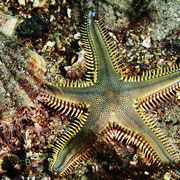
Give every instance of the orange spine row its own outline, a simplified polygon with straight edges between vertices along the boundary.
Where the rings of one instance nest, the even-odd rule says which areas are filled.
[[[79,165],[83,162],[88,160],[91,156],[91,151],[92,150],[88,149],[83,152],[78,153],[72,160],[71,158],[71,160],[68,164],[59,175],[63,177],[63,176],[67,176],[69,173],[73,171],[75,167]]]
[[[97,62],[95,54],[95,50],[94,50],[92,42],[91,37],[89,30],[89,18],[93,18],[94,17],[89,17],[88,19],[88,14],[86,14],[83,19],[84,19],[84,22],[81,28],[82,40],[83,44],[83,48],[85,52],[84,59],[85,57],[85,66],[87,70],[86,75],[85,74],[86,79],[85,80],[89,82],[90,81],[92,81],[94,84],[97,80]]]
[[[179,92],[180,88],[180,83],[177,83],[173,85],[164,89],[154,93],[147,97],[143,99],[140,99],[138,103],[137,104],[137,108],[147,112],[154,109],[158,107],[163,103],[169,103],[176,95],[178,90]]]
[[[103,138],[104,141],[108,143],[112,143],[121,142],[125,141],[127,145],[131,143],[136,146],[142,151],[146,158],[147,157],[151,163],[155,163],[159,166],[161,163],[161,161],[158,155],[157,154],[149,144],[140,136],[134,132],[132,132],[129,130],[125,128],[114,122],[115,123],[110,123],[108,127],[102,132]]]
[[[180,84],[178,83],[175,84],[170,86],[166,88],[152,94],[142,99],[140,99],[138,100],[136,105],[137,109],[138,112],[144,121],[151,129],[161,141],[175,161],[178,162],[180,159],[180,158],[179,154],[165,134],[159,127],[157,123],[153,118],[152,115],[149,115],[148,112],[152,111],[159,107],[161,104],[168,103],[177,95],[177,91],[179,91],[180,89]]]
[[[39,101],[45,106],[50,109],[55,111],[60,114],[65,116],[73,120],[69,125],[66,131],[62,134],[61,138],[57,139],[55,142],[53,149],[52,159],[50,159],[50,164],[49,166],[52,171],[54,167],[54,164],[60,164],[59,159],[62,159],[59,156],[67,144],[80,130],[83,126],[86,121],[89,114],[89,110],[87,106],[85,104],[81,103],[77,104],[56,98],[49,95],[41,94],[39,98]],[[67,164],[67,165],[60,174],[68,174],[68,172],[70,172],[74,165],[78,164],[79,163],[87,158],[87,153],[83,153],[71,160],[71,162]]]
[[[84,112],[88,112],[88,110],[85,104],[81,103],[77,104],[70,102],[69,102],[65,100],[59,99],[55,97],[53,97],[49,95],[41,94],[39,98],[39,101],[46,107],[59,113],[60,114],[70,118],[80,118]]]
[[[122,59],[119,58],[118,48],[116,46],[113,42],[111,36],[109,34],[108,30],[106,29],[101,21],[102,20],[97,20],[99,21],[96,21],[100,32],[107,47],[112,60],[112,62],[114,65],[116,72],[121,76],[119,77],[123,78],[125,69],[126,67]]]

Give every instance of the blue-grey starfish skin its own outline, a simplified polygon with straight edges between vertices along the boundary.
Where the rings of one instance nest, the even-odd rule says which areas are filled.
[[[84,45],[85,57],[85,64],[87,71],[84,79],[80,81],[71,81],[62,79],[59,84],[60,88],[56,88],[51,85],[47,87],[52,90],[52,95],[48,95],[42,94],[39,100],[46,106],[55,110],[60,114],[73,120],[60,139],[56,140],[53,151],[53,156],[49,166],[51,171],[59,172],[60,176],[68,175],[80,162],[87,159],[91,151],[89,133],[101,134],[102,140],[107,142],[124,140],[128,143],[132,143],[138,147],[152,163],[159,165],[162,163],[170,163],[179,162],[180,158],[178,153],[169,141],[164,132],[161,131],[153,118],[147,115],[148,110],[156,108],[159,104],[168,102],[171,98],[175,96],[180,87],[180,70],[177,64],[163,69],[157,69],[152,71],[144,72],[140,75],[126,75],[124,71],[125,67],[122,60],[118,57],[117,49],[115,48],[107,31],[99,20],[95,20],[94,11],[90,11],[85,17],[85,22],[82,28],[82,37]]]

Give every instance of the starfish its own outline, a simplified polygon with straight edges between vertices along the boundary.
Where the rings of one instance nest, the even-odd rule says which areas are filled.
[[[59,139],[55,140],[52,157],[50,161],[49,167],[51,171],[58,172],[60,176],[67,176],[78,165],[89,158],[94,147],[92,142],[94,141],[90,134],[100,134],[101,140],[108,143],[123,141],[136,145],[150,161],[158,166],[164,163],[175,163],[180,161],[179,153],[170,142],[166,135],[158,126],[153,117],[148,115],[147,112],[159,107],[160,104],[168,102],[173,98],[180,89],[180,66],[176,65],[169,67],[144,72],[140,75],[129,75],[125,73],[125,65],[122,59],[119,58],[117,50],[108,32],[103,25],[101,21],[95,18],[95,12],[90,10],[84,17],[85,21],[82,27],[82,39],[84,46],[85,56],[85,66],[87,70],[84,79],[75,81],[63,79],[59,82],[58,88],[52,85],[47,85],[47,87],[52,93],[46,94],[42,93],[38,98],[41,103],[48,108],[71,120],[69,125]],[[174,175],[179,176],[177,173],[171,171]]]

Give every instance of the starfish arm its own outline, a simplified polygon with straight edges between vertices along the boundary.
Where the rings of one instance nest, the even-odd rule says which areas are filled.
[[[108,33],[99,20],[95,20],[95,18],[92,11],[89,11],[87,21],[88,25],[86,26],[88,27],[87,30],[88,32],[86,33],[88,37],[89,41],[89,43],[91,43],[92,50],[94,51],[94,60],[97,65],[97,82],[102,82],[104,79],[105,75],[108,76],[114,75],[116,73],[114,68],[113,67],[112,62],[112,58],[110,53],[110,49],[108,45],[109,45],[107,40],[105,39],[106,35],[109,37]],[[103,80],[102,78],[103,76]]]
[[[158,155],[150,145],[147,141],[145,141],[143,137],[140,136],[133,131],[131,131],[119,125],[118,123],[114,122],[113,123],[109,123],[109,126],[105,129],[102,131],[101,135],[103,140],[107,143],[114,144],[120,142],[124,142],[127,144],[133,144],[137,146],[144,154],[150,161],[150,162],[155,163],[158,165],[162,164],[161,163],[161,160]]]
[[[56,171],[60,173],[60,176],[64,176],[68,174],[74,167],[76,165],[88,158],[90,154],[88,149],[87,151],[87,149],[83,151],[83,148],[88,141],[83,141],[84,137],[85,137],[83,131],[79,132],[83,127],[86,122],[87,118],[89,114],[89,110],[87,106],[85,104],[81,103],[77,104],[59,99],[50,95],[42,94],[38,97],[39,102],[41,103],[47,108],[51,109],[51,111],[56,111],[59,115],[64,116],[72,120],[65,132],[62,134],[61,138],[58,138],[55,142],[53,149],[52,159],[50,159],[50,162],[49,167],[51,171]]]
[[[121,118],[121,123],[124,127],[128,127],[128,129],[132,130],[138,134],[143,137],[143,138],[152,148],[158,155],[159,159],[163,162],[170,163],[174,163],[179,161],[179,154],[175,148],[170,142],[170,141],[167,137],[164,131],[161,130],[158,125],[153,118],[153,117],[146,114],[141,110],[143,109],[137,108],[136,110],[132,108],[131,110],[129,109],[131,113],[130,113],[125,117],[124,122]]]
[[[94,85],[97,81],[97,60],[96,55],[97,55],[93,46],[94,45],[91,40],[91,34],[89,33],[90,29],[91,22],[94,16],[94,13],[91,11],[88,12],[90,13],[86,13],[84,17],[84,22],[81,29],[82,39],[83,44],[83,48],[85,52],[84,55],[85,67],[87,71],[85,74],[85,77],[81,80],[71,81],[73,80],[67,80],[63,78],[62,78],[58,84],[55,84],[60,87],[77,88],[85,88]]]
[[[159,91],[157,90],[162,90],[166,88],[167,87],[173,86],[175,83],[178,87],[180,83],[180,68],[173,72],[169,73],[156,78],[145,80],[147,81],[130,82],[131,83],[132,83],[131,89],[134,89],[136,91],[135,96],[139,98],[139,97],[143,97],[149,94],[154,94],[152,93]],[[136,90],[137,88],[137,92]],[[140,87],[142,88],[139,88]]]
[[[132,144],[139,148],[140,150],[144,155],[150,162],[159,166],[164,162],[164,159],[162,159],[162,155],[166,155],[166,159],[168,157],[166,153],[167,152],[163,152],[162,146],[158,149],[162,149],[162,152],[157,151],[157,149],[154,149],[149,142],[144,139],[144,137],[138,134],[134,131],[130,131],[129,129],[123,127],[117,123],[115,122],[112,123],[109,123],[109,126],[104,129],[101,134],[102,140],[106,142],[108,144],[114,145],[119,143],[120,142],[124,142],[127,144]],[[171,171],[169,171],[174,177],[179,178],[180,176],[178,172],[178,171],[169,170]],[[167,151],[166,149],[164,150]]]
[[[49,168],[51,171],[58,172],[59,174],[59,176],[63,177],[69,175],[72,171],[75,168],[83,162],[87,160],[91,157],[93,151],[92,150],[93,139],[91,142],[90,136],[87,136],[87,133],[82,130],[80,132],[76,134],[76,136],[71,139],[67,144],[62,147],[59,147],[60,142],[62,142],[64,133],[61,138],[56,140],[55,143],[53,150],[52,158],[50,161]]]
[[[162,88],[162,84],[160,82],[160,85],[159,90],[155,89],[155,86],[153,93],[148,94],[144,97],[138,98],[136,100],[136,108],[139,114],[142,118],[144,121],[152,131],[159,139],[163,145],[166,149],[166,150],[171,156],[174,161],[179,162],[180,160],[180,156],[179,154],[174,148],[168,139],[165,134],[158,126],[156,122],[153,118],[153,117],[148,114],[148,112],[153,111],[163,104],[164,103],[168,104],[169,103],[177,96],[177,92],[180,91],[180,81],[179,82],[178,80],[174,82],[174,81],[167,83],[166,81],[166,86],[168,83],[168,86]]]
[[[163,162],[171,163],[178,162],[180,161],[180,157],[179,153],[171,142],[169,138],[167,137],[166,133],[162,130],[160,128],[157,123],[154,119],[153,116],[149,115],[148,114],[146,111],[144,111],[143,107],[137,107],[137,110],[140,116],[144,122],[151,130],[143,136],[148,139],[149,144],[151,142],[155,148],[153,148],[157,150],[155,151],[158,152],[159,156]],[[155,141],[151,141],[151,140],[153,136],[158,140]],[[148,133],[149,135],[147,138],[146,136]],[[159,148],[159,149],[157,148],[158,146]]]
[[[90,10],[84,17],[84,23],[82,26],[81,30],[82,36],[82,40],[85,53],[84,58],[87,71],[83,80],[72,81],[63,79],[59,82],[58,86],[63,90],[61,91],[76,92],[80,92],[83,88],[82,92],[85,89],[95,85],[97,83],[104,83],[107,79],[103,77],[109,77],[111,76],[115,78],[122,73],[122,67],[124,67],[124,64],[119,59],[116,46],[113,43],[112,39],[105,28],[101,21],[95,19],[95,14],[94,12]]]

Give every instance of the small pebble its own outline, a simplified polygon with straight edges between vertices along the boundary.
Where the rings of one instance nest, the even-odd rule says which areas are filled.
[[[17,18],[14,17],[9,15],[1,14],[0,15],[0,32],[1,32],[9,36],[13,35],[14,34],[17,23]]]
[[[55,44],[55,42],[53,41],[49,41],[45,44],[49,47],[53,47]]]
[[[33,7],[38,7],[40,4],[39,0],[34,0],[33,5]]]
[[[133,40],[129,38],[128,37],[126,44],[128,46],[134,46]]]
[[[145,175],[149,175],[149,172],[145,171],[144,173]]]
[[[164,180],[171,180],[171,174],[168,172],[166,172],[163,177]]]
[[[25,0],[18,0],[19,4],[25,6]]]
[[[69,7],[67,10],[67,14],[70,19],[71,17],[71,11],[72,11]]]
[[[74,35],[74,39],[80,39],[81,37],[81,33],[77,32],[79,33],[77,33]]]
[[[142,46],[143,46],[147,48],[150,48],[151,46],[151,41],[150,37],[147,37],[144,41],[143,39]]]

